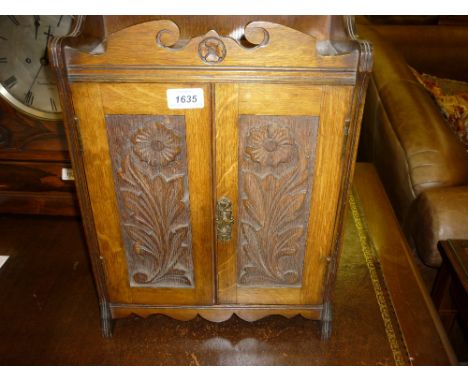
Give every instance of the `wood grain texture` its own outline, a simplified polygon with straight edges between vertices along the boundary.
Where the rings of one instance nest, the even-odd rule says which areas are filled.
[[[103,112],[100,88],[99,84],[85,85],[72,86],[74,108],[79,120],[78,130],[86,176],[93,214],[100,253],[106,256],[101,255],[106,275],[106,281],[108,285],[109,295],[118,300],[131,298],[127,290],[121,287],[119,282],[109,275],[113,274],[121,274],[121,269],[125,268],[125,274],[128,274],[124,257],[122,257],[120,228],[118,220],[118,212],[116,199],[113,188],[113,177],[107,137],[105,130],[105,118]]]
[[[179,41],[180,33],[179,29],[175,23],[169,20],[157,20],[130,26],[124,30],[113,33],[107,38],[105,53],[90,56],[76,51],[70,59],[69,65],[92,65],[96,66],[104,64],[116,66],[123,65],[150,65],[154,66],[171,65],[198,66],[215,64],[221,67],[239,66],[281,67],[342,68],[353,68],[358,58],[357,51],[353,50],[339,55],[320,54],[315,37],[278,24],[260,21],[250,23],[246,26],[243,33],[246,40],[245,46],[231,37],[220,36],[216,31],[210,31],[204,35],[194,37],[187,41]],[[200,46],[208,38],[216,40],[223,44],[226,52],[224,59],[220,62],[205,63],[199,54]],[[287,55],[281,54],[287,50]]]
[[[235,306],[220,305],[212,306],[183,307],[171,306],[162,307],[140,306],[111,305],[112,313],[113,318],[122,318],[131,314],[135,314],[141,317],[148,317],[155,314],[162,314],[183,321],[193,320],[195,317],[200,316],[209,321],[216,322],[223,322],[229,320],[234,315],[244,320],[251,322],[256,321],[271,315],[279,315],[287,318],[291,318],[299,315],[305,318],[319,320],[322,310],[320,306],[283,306],[279,305],[271,306],[266,305],[262,306],[257,305]]]
[[[341,190],[341,181],[346,181],[343,177],[343,146],[345,138],[345,120],[350,110],[352,87],[333,87],[325,86],[323,90],[315,167],[314,172],[314,186],[312,195],[310,216],[307,239],[307,251],[315,255],[306,257],[304,266],[305,294],[305,300],[309,303],[315,302],[318,295],[323,303],[323,295],[325,283],[324,279],[326,270],[333,255],[332,249],[335,240],[339,242],[340,238],[334,230],[334,225],[339,216],[339,210],[345,207],[337,205]],[[321,238],[315,241],[314,238]]]
[[[216,169],[216,199],[226,197],[231,201],[234,221],[238,221],[238,124],[239,84],[215,84],[215,147]],[[228,241],[221,241],[217,240],[216,249],[217,293],[217,302],[222,303],[235,303],[237,299],[236,279],[237,275],[237,244],[235,238]],[[238,224],[233,224],[231,234],[232,239],[238,236]]]
[[[258,20],[271,22],[284,25],[302,32],[311,35],[320,40],[326,40],[332,38],[332,23],[329,16],[320,15],[294,16],[289,15],[285,16],[277,15],[192,15],[188,17],[180,15],[151,15],[129,16],[119,16],[105,17],[107,32],[114,33],[137,23],[141,23],[156,20],[171,20],[179,26],[180,32],[180,39],[185,41],[195,36],[201,35],[212,29],[217,30],[221,35],[237,37],[241,35],[245,26],[253,20]]]
[[[313,85],[346,85],[351,86],[356,84],[356,73],[352,71],[322,71],[312,68],[269,68],[247,67],[243,68],[235,67],[215,69],[211,66],[207,68],[203,67],[177,68],[170,66],[146,67],[134,67],[104,65],[100,66],[72,66],[68,72],[68,78],[70,82],[94,82],[135,83],[167,82],[176,83],[211,83],[215,84],[220,82],[233,83],[255,82],[269,84],[269,83],[300,84],[307,83]]]
[[[4,100],[0,98],[0,159],[39,159],[51,161],[65,161],[69,160],[67,145],[63,123],[62,121],[47,121],[29,117],[16,110]]]
[[[15,191],[2,191],[0,194],[0,213],[5,214],[24,214],[62,216],[76,216],[79,207],[76,195],[72,193],[49,191],[51,192]]]
[[[192,235],[191,231],[185,131],[185,123],[182,116],[169,116],[111,115],[106,117],[107,133],[112,154],[113,173],[120,214],[120,220],[128,265],[130,285],[134,287],[193,287]]]
[[[318,117],[249,116],[243,114],[239,120],[239,218],[238,251],[238,286],[301,286],[305,252],[305,243],[312,184],[312,178],[318,121]]]
[[[326,20],[319,17],[279,17],[265,16],[259,18],[274,21],[284,20],[285,26],[266,21],[247,23],[256,18],[239,17],[190,17],[190,23],[180,17],[152,17],[134,17],[134,24],[139,20],[148,22],[121,30],[118,26],[128,25],[128,20],[106,19],[107,27],[114,26],[105,42],[96,47],[95,36],[100,33],[91,21],[81,40],[86,41],[86,35],[89,41],[68,52],[68,76],[71,81],[139,82],[179,82],[183,81],[198,82],[218,82],[221,78],[226,82],[243,82],[247,81],[268,82],[273,78],[275,82],[337,84],[353,85],[356,81],[354,69],[358,61],[358,52],[339,28],[343,27],[343,20]],[[200,44],[207,39],[220,41],[226,48],[225,58],[218,63],[205,63],[200,56]],[[181,27],[181,35],[175,24],[168,19],[174,19]],[[91,56],[79,50],[90,51],[90,45],[94,48]],[[133,55],[128,53],[129,46],[137,49]],[[77,45],[81,39],[70,40],[71,45]],[[293,20],[297,20],[296,30],[291,29]],[[333,45],[332,38],[337,38],[340,42]],[[223,37],[216,34],[212,29],[220,31]],[[149,34],[144,32],[144,27],[153,32]],[[287,55],[278,53],[282,50],[287,51]]]
[[[77,84],[72,86],[77,113],[80,117],[80,126],[84,149],[85,166],[90,184],[89,191],[99,239],[100,250],[104,262],[107,282],[111,301],[120,302],[150,303],[156,301],[163,304],[171,302],[184,304],[213,302],[213,271],[212,258],[213,232],[205,228],[207,224],[212,225],[211,168],[211,141],[210,96],[209,89],[205,88],[205,104],[209,105],[204,109],[195,109],[179,112],[185,115],[188,169],[189,199],[188,203],[191,207],[192,247],[194,274],[194,288],[176,288],[172,287],[152,288],[132,287],[127,280],[129,272],[125,254],[125,243],[121,235],[118,202],[115,194],[110,153],[104,112],[107,106],[120,116],[125,109],[119,110],[119,105],[135,105],[138,112],[139,101],[123,88],[110,99],[100,95],[109,91],[107,84],[90,86]],[[159,110],[163,111],[167,109],[167,103],[154,103],[152,112]],[[154,85],[153,93],[162,92],[166,94],[167,85]],[[106,100],[96,103],[85,99],[93,99]],[[82,92],[88,93],[95,92],[92,96],[85,97]],[[201,135],[206,137],[202,144],[198,141]],[[144,151],[139,154],[144,157]]]
[[[307,203],[307,247],[307,259],[304,264],[306,274],[302,288],[266,288],[253,285],[248,288],[238,288],[234,282],[233,272],[237,276],[240,271],[238,263],[241,249],[238,243],[217,243],[218,248],[229,248],[229,255],[221,250],[218,255],[218,264],[222,264],[222,273],[218,273],[218,285],[222,285],[221,295],[229,291],[229,300],[219,300],[223,302],[253,303],[318,304],[322,302],[323,284],[328,262],[332,255],[332,245],[335,235],[334,226],[335,222],[334,217],[338,210],[336,205],[341,185],[341,172],[345,139],[345,120],[349,110],[352,88],[336,89],[332,87],[327,88],[308,86],[275,85],[274,92],[278,97],[272,98],[272,85],[258,84],[247,85],[242,84],[237,87],[230,85],[221,85],[235,93],[238,89],[239,97],[237,102],[235,94],[226,95],[216,93],[217,100],[216,109],[218,110],[216,128],[218,140],[216,150],[218,169],[218,198],[225,195],[239,198],[238,190],[243,190],[235,170],[239,171],[239,164],[245,161],[241,156],[246,153],[236,155],[232,152],[238,145],[235,140],[241,139],[241,128],[236,127],[246,113],[252,111],[246,102],[239,102],[242,95],[254,89],[255,101],[258,106],[255,114],[262,116],[253,118],[272,118],[264,116],[279,105],[288,105],[288,115],[300,115],[307,111],[317,110],[320,117],[320,122],[308,138],[301,135],[301,142],[311,140],[308,144],[312,144],[314,139],[324,146],[317,149],[319,169],[315,168],[313,178],[319,184],[313,188],[319,191],[314,203]],[[241,225],[240,218],[236,212],[240,207],[232,204],[236,222],[233,227],[234,231]],[[229,139],[229,143],[223,142],[223,138]],[[222,89],[220,84],[215,90]],[[334,175],[328,178],[328,172]],[[229,125],[232,130],[228,132]]]
[[[250,83],[239,85],[239,107],[244,115],[281,115],[285,116],[304,115],[320,115],[321,101],[322,96],[321,87],[308,85],[290,84],[263,84]]]
[[[40,191],[48,192],[52,191],[61,192],[74,192],[74,180],[66,181],[62,180],[62,168],[71,168],[71,164],[66,162],[53,162],[31,161],[4,161],[0,160],[0,190],[2,191],[42,192]]]

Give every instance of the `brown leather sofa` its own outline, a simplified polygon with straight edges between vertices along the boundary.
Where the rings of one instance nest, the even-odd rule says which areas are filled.
[[[417,81],[410,70],[408,64],[417,70],[441,77],[468,81],[468,26],[392,26],[357,23],[359,36],[373,42],[375,62],[369,86],[364,114],[360,148],[360,159],[374,162],[400,222],[410,243],[427,266],[438,267],[442,259],[437,250],[437,241],[449,238],[468,238],[468,155],[463,146],[446,123],[433,99]]]

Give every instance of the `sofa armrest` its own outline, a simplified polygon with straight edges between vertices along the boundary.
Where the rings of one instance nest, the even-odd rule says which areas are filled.
[[[423,262],[428,266],[437,267],[441,265],[442,260],[437,248],[437,241],[451,239],[468,239],[468,186],[462,186],[429,190],[420,194],[413,204],[405,228],[406,232],[416,249]]]
[[[425,89],[420,84],[402,79],[387,84],[379,93],[383,108],[394,131],[406,155],[411,182],[415,196],[425,190],[437,187],[444,187],[468,184],[468,155],[459,139],[450,129],[440,112],[437,106]]]

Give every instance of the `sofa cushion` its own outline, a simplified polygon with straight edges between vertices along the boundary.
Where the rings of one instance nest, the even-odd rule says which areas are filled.
[[[468,152],[468,83],[461,81],[447,79],[443,79],[424,73],[420,73],[414,69],[410,68],[417,79],[430,93],[437,103],[443,115],[451,128],[459,138],[464,145]]]
[[[437,248],[437,241],[451,239],[464,239],[468,237],[468,186],[443,188],[428,190],[420,194],[411,207],[411,212],[408,216],[405,228],[407,235],[415,246],[420,257],[426,265],[434,267],[439,267],[442,260]]]

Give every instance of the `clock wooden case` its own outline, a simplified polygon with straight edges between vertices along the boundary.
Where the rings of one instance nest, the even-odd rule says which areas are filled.
[[[298,315],[323,321],[323,337],[330,336],[333,288],[339,254],[344,209],[352,175],[364,97],[372,54],[369,44],[355,40],[352,18],[330,17],[163,17],[145,18],[93,17],[81,18],[71,37],[54,40],[51,49],[57,74],[88,243],[100,299],[103,335],[111,335],[111,320],[133,314],[144,316],[160,313],[185,321],[199,315],[211,321],[223,321],[235,314],[248,321],[276,313],[288,317]]]
[[[74,215],[78,213],[74,182],[62,178],[62,169],[71,169],[57,89],[48,61],[47,44],[53,35],[69,34],[72,16],[0,16],[0,213],[14,213],[68,215]]]

